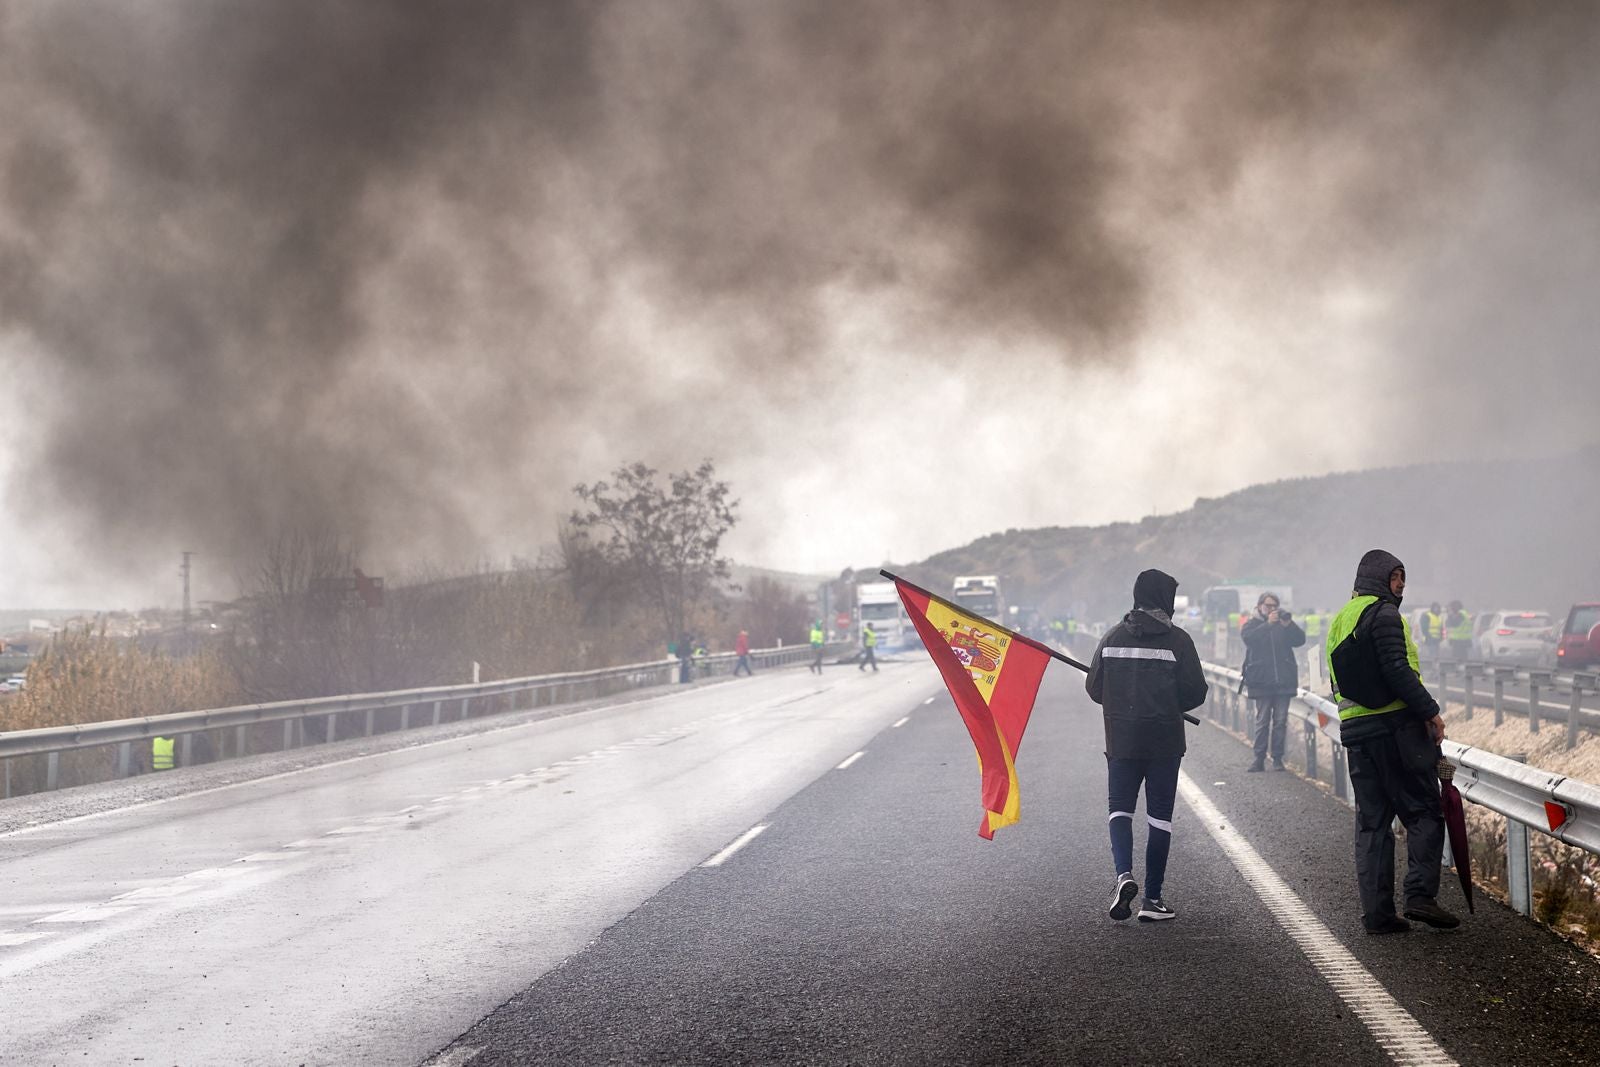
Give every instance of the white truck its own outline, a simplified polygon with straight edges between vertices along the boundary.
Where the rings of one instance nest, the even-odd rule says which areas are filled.
[[[999,577],[995,575],[978,575],[974,576],[958,576],[954,579],[952,600],[959,606],[976,615],[1004,624],[1005,603],[1002,596]]]
[[[860,634],[869,621],[878,636],[877,648],[880,654],[889,651],[899,651],[919,643],[914,627],[901,601],[895,584],[891,582],[860,583],[856,588],[856,640],[859,648]]]

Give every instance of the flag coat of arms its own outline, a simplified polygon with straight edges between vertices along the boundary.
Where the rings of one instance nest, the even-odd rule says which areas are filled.
[[[1051,653],[1035,642],[973,615],[899,578],[893,577],[903,604],[951,694],[974,743],[980,767],[984,815],[978,834],[991,840],[995,829],[1017,822],[1021,805],[1015,761]]]

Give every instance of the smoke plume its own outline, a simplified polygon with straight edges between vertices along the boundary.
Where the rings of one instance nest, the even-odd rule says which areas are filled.
[[[287,520],[343,529],[382,559],[469,559],[546,542],[573,485],[634,457],[669,466],[715,456],[745,498],[751,553],[789,554],[828,486],[842,507],[879,491],[847,479],[864,455],[908,459],[917,419],[862,433],[867,393],[949,405],[952,426],[1011,410],[999,432],[1079,460],[1101,458],[1107,426],[1064,410],[1154,380],[1182,395],[1096,405],[1113,426],[1223,404],[1168,483],[1164,460],[1117,470],[1128,496],[1086,474],[1085,491],[1126,512],[1292,470],[1247,443],[1218,443],[1258,397],[1356,403],[1376,421],[1362,431],[1425,457],[1468,444],[1511,403],[1537,407],[1599,384],[1592,349],[1600,155],[1596,9],[1583,3],[854,4],[181,1],[135,8],[102,0],[12,1],[0,16],[0,363],[27,381],[27,409],[3,440],[13,451],[7,497],[68,552],[54,561],[64,575],[88,559],[108,573],[162,568],[185,547],[213,561],[246,561]],[[948,476],[907,474],[891,520],[865,524],[864,559]],[[1311,468],[1382,461],[1380,447],[1351,442],[1309,453]],[[926,548],[1007,523],[1094,518],[993,510]],[[1049,478],[986,461],[1012,498],[1046,498]],[[1563,410],[1536,435],[1543,445],[1592,440],[1587,420]],[[1532,360],[1526,388],[1494,384],[1509,349]],[[1185,463],[1229,468],[1208,482]]]

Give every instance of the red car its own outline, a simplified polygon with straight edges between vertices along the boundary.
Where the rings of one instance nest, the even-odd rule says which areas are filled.
[[[1571,608],[1557,644],[1556,661],[1559,669],[1584,671],[1591,669],[1600,663],[1600,602],[1576,603]]]

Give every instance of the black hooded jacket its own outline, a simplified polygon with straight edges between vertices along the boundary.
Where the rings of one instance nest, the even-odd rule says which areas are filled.
[[[1379,597],[1365,627],[1367,639],[1373,641],[1383,680],[1394,698],[1404,702],[1406,707],[1390,715],[1365,716],[1343,721],[1341,725],[1341,740],[1347,745],[1392,732],[1396,715],[1414,716],[1424,722],[1439,714],[1439,706],[1410,665],[1405,638],[1405,623],[1400,612],[1401,598],[1391,592],[1389,582],[1391,572],[1404,566],[1397,557],[1381,549],[1372,549],[1363,556],[1357,569],[1353,595]]]
[[[1187,750],[1183,713],[1202,704],[1208,689],[1197,653],[1188,634],[1170,623],[1178,582],[1161,571],[1148,570],[1140,574],[1135,584],[1135,607],[1101,641],[1092,658],[1086,680],[1086,689],[1091,698],[1103,707],[1107,756],[1114,758],[1158,758],[1180,756]]]
[[[1279,624],[1269,623],[1259,610],[1243,626],[1241,636],[1247,650],[1242,672],[1244,682],[1251,698],[1260,699],[1295,695],[1299,688],[1299,667],[1293,650],[1305,644],[1306,636],[1299,624],[1292,621]]]

